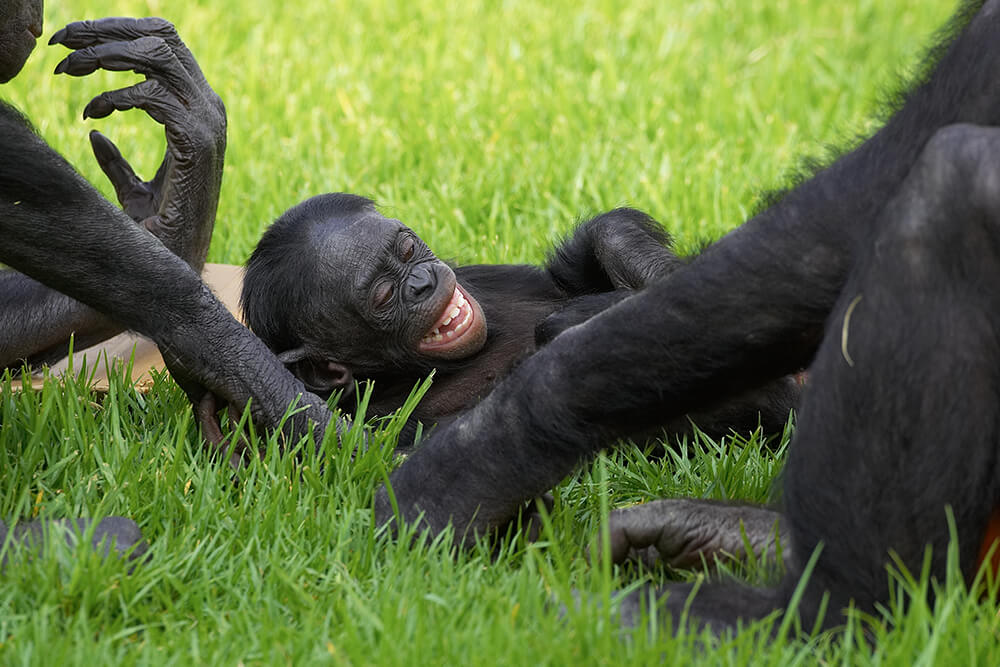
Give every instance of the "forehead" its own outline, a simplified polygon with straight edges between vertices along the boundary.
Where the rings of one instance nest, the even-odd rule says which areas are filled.
[[[316,232],[319,237],[316,244],[326,255],[340,255],[353,258],[361,255],[360,259],[371,258],[373,254],[381,251],[388,247],[399,233],[407,228],[397,220],[387,218],[374,211],[364,211],[353,215],[343,216],[332,216],[317,227]]]
[[[350,216],[336,216],[324,221],[316,230],[319,235],[314,245],[317,252],[317,270],[324,274],[318,277],[325,286],[333,285],[341,290],[364,283],[373,271],[379,270],[381,257],[391,250],[399,233],[409,229],[397,220],[386,218],[374,211],[366,211]]]

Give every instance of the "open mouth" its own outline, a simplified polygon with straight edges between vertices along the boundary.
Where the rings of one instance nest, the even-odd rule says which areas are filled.
[[[457,284],[452,298],[443,310],[443,314],[434,326],[421,340],[421,345],[435,345],[452,341],[464,334],[475,319],[475,313],[472,305]]]
[[[419,351],[430,356],[452,359],[461,358],[475,353],[484,345],[486,337],[486,325],[481,309],[474,299],[457,284],[452,297],[443,309],[439,319],[421,339],[418,347]]]

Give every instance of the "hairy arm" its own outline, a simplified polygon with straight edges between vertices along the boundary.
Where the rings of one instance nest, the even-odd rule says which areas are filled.
[[[84,117],[102,118],[117,110],[140,108],[164,126],[167,140],[166,154],[153,180],[142,181],[110,140],[95,130],[90,136],[95,156],[113,186],[126,214],[199,272],[204,264],[213,228],[221,181],[226,141],[226,119],[224,105],[206,81],[198,65],[169,22],[159,18],[139,19],[112,18],[74,23],[56,33],[51,40],[76,50],[57,67],[57,72],[81,77],[98,69],[133,70],[146,76],[145,82],[98,95],[85,108]],[[0,368],[53,361],[65,355],[70,336],[74,334],[77,351],[117,334],[125,327],[120,323],[15,271],[0,272]]]

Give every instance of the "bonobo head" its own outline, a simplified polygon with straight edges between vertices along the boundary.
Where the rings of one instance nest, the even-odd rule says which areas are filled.
[[[41,35],[43,23],[43,0],[0,0],[0,83],[5,83],[13,78],[21,69],[34,47],[36,39]]]
[[[315,196],[288,210],[266,231],[247,264],[241,300],[248,326],[314,391],[327,391],[350,384],[354,373],[366,378],[385,371],[432,368],[435,361],[461,359],[477,353],[486,341],[486,322],[479,304],[457,282],[453,270],[437,258],[411,229],[376,212],[373,202],[360,196],[338,193]]]

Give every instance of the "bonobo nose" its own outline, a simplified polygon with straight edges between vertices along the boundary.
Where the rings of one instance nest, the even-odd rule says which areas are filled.
[[[407,295],[410,299],[419,300],[425,298],[434,292],[437,280],[433,271],[427,265],[418,265],[411,271],[406,283]]]

